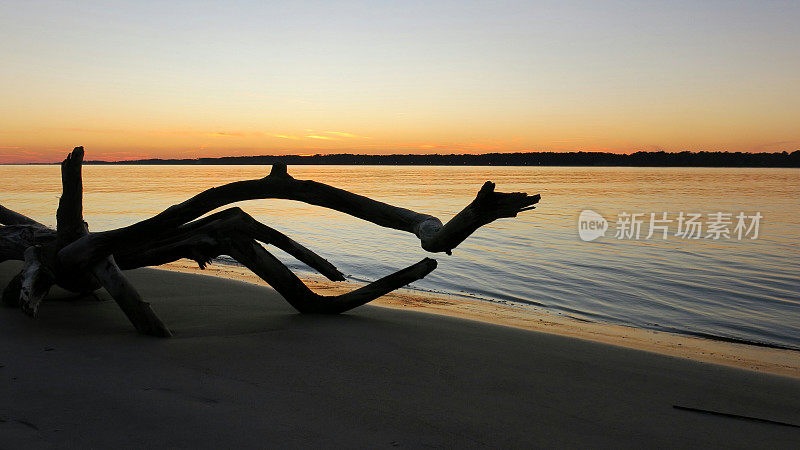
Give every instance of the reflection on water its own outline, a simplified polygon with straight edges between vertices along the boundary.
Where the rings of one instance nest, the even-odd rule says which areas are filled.
[[[689,333],[706,334],[800,348],[800,252],[800,204],[800,170],[788,169],[493,167],[293,166],[289,172],[297,178],[317,180],[380,200],[448,219],[469,203],[485,180],[495,181],[500,191],[521,191],[543,194],[539,208],[512,220],[507,219],[485,226],[455,250],[453,256],[436,255],[440,267],[414,287],[538,307],[579,318]],[[308,245],[355,279],[372,280],[426,257],[414,235],[388,230],[334,211],[283,200],[257,200],[237,204],[258,219]],[[263,177],[270,168],[257,166],[88,166],[84,168],[85,217],[94,231],[115,228],[146,218],[209,187],[233,181]],[[616,240],[612,229],[605,237],[591,243],[579,240],[575,222],[582,209],[593,209],[614,222],[619,212],[668,213],[673,218],[680,212],[760,212],[763,216],[758,240]],[[60,188],[58,166],[0,166],[0,203],[53,226]],[[287,256],[280,257],[297,270],[305,270]]]

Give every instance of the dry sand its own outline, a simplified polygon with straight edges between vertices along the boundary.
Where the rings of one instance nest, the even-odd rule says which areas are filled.
[[[672,446],[711,446],[797,448],[800,426],[800,380],[717,365],[568,337],[425,313],[368,306],[337,316],[306,316],[297,314],[272,290],[258,285],[198,275],[146,269],[129,272],[129,277],[176,334],[171,340],[138,336],[112,301],[46,301],[36,321],[13,309],[0,310],[0,448],[122,448],[419,447]],[[0,265],[0,285],[4,285],[18,265],[6,262]],[[729,416],[696,412],[684,408],[722,412]]]
[[[556,334],[668,355],[790,377],[800,378],[800,351],[763,347],[609,324],[588,322],[535,310],[462,297],[435,295],[406,289],[396,291],[373,301],[372,305],[398,309],[412,310]],[[199,273],[266,286],[266,283],[246,268],[215,264],[201,271],[194,261],[181,260],[160,267],[167,270],[189,273]],[[329,295],[340,294],[361,286],[349,283],[331,282],[321,276],[306,275],[304,281],[317,293]]]

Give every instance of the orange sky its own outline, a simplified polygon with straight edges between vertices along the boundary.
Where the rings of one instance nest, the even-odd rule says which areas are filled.
[[[666,150],[791,151],[800,149],[800,60],[796,53],[800,7],[796,2],[644,2],[637,8],[607,0],[495,4],[468,2],[374,2],[367,8],[359,2],[300,4],[296,2],[254,3],[128,2],[35,5],[30,2],[4,2],[0,9],[2,69],[0,76],[0,163],[54,162],[74,146],[85,145],[88,159],[191,158],[205,156],[322,153],[473,153],[527,151],[611,151]]]

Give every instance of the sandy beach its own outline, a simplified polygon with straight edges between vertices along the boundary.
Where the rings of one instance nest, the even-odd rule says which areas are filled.
[[[113,301],[69,300],[65,292],[53,292],[35,321],[10,308],[0,315],[3,337],[0,347],[0,448],[90,448],[375,447],[644,446],[718,446],[792,448],[800,439],[800,379],[761,373],[564,336],[428,313],[367,305],[340,316],[305,316],[297,314],[271,289],[246,282],[143,268],[128,275],[176,335],[171,340],[138,336]],[[19,265],[0,263],[0,283],[4,284]]]
[[[417,311],[560,335],[705,362],[724,365],[766,373],[800,378],[800,352],[785,349],[757,346],[603,323],[588,322],[532,309],[474,299],[401,289],[373,301],[371,305],[397,309]],[[220,264],[209,265],[205,270],[200,270],[193,261],[180,260],[159,267],[159,269],[208,275],[266,286],[266,283],[246,268]],[[321,276],[303,274],[304,281],[316,292],[329,295],[337,295],[362,286],[351,282],[332,282]]]

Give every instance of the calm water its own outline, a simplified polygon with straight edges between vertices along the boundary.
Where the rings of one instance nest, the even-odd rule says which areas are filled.
[[[413,288],[510,303],[582,319],[693,334],[701,334],[800,348],[800,203],[800,170],[792,169],[492,167],[293,166],[289,172],[297,178],[317,180],[396,205],[434,214],[445,221],[469,203],[485,180],[495,181],[500,191],[523,191],[543,194],[539,209],[483,227],[450,255],[436,254],[440,267]],[[289,201],[261,200],[238,204],[256,218],[309,246],[356,280],[373,280],[428,256],[413,235],[387,230],[344,214]],[[232,181],[263,177],[270,167],[247,166],[85,166],[85,217],[94,231],[127,225],[152,215],[207,188]],[[645,239],[649,223],[644,224],[641,240],[614,238],[619,213],[638,213],[668,213],[668,219],[676,219],[679,213],[761,213],[758,239],[731,239]],[[49,225],[53,226],[60,187],[58,166],[0,166],[0,203]],[[611,222],[606,236],[590,243],[578,239],[577,217],[583,209],[595,210]],[[307,270],[287,256],[278,255],[297,271]],[[677,223],[671,223],[670,233],[677,232]]]

